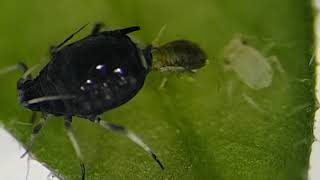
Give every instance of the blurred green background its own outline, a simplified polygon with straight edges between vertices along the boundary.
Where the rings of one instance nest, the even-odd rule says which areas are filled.
[[[87,167],[87,178],[91,180],[112,179],[170,179],[263,180],[268,179],[291,180],[306,179],[312,134],[312,128],[315,105],[314,100],[314,64],[309,65],[313,50],[313,10],[310,1],[306,0],[201,0],[195,1],[175,0],[150,1],[144,0],[129,1],[121,0],[64,1],[60,0],[53,1],[33,0],[29,1],[3,0],[0,4],[0,67],[5,67],[24,60],[29,66],[48,61],[49,46],[58,44],[66,37],[86,23],[104,22],[109,30],[134,25],[141,25],[141,31],[134,33],[132,37],[141,45],[150,43],[155,37],[162,26],[166,24],[167,28],[160,39],[160,44],[177,39],[187,39],[196,42],[208,53],[210,64],[195,75],[193,81],[171,75],[164,89],[158,89],[163,77],[160,73],[152,72],[148,77],[144,87],[132,101],[116,109],[104,114],[104,119],[125,125],[141,136],[155,151],[163,162],[166,168],[163,172],[145,152],[125,138],[107,131],[83,119],[76,119],[73,124]],[[253,47],[266,56],[276,56],[283,68],[286,75],[283,79],[274,67],[273,83],[268,87],[260,90],[249,89],[234,72],[226,71],[224,67],[223,50],[230,40],[239,34],[250,38]],[[32,152],[42,162],[46,163],[58,174],[67,180],[80,179],[79,162],[65,134],[62,118],[51,118],[34,145]],[[21,74],[17,72],[0,77],[1,88],[0,101],[0,119],[8,130],[22,142],[26,143],[33,127],[22,124],[30,121],[31,112],[20,107],[17,100],[16,81]],[[92,28],[88,27],[74,39],[86,36]]]

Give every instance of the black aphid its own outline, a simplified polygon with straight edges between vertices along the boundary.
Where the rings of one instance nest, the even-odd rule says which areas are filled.
[[[24,74],[17,82],[17,88],[19,92],[20,104],[34,112],[41,112],[43,115],[42,121],[34,127],[26,153],[22,157],[30,150],[36,136],[44,125],[48,118],[48,115],[63,116],[65,120],[65,127],[69,138],[81,163],[82,179],[85,179],[85,168],[82,155],[77,142],[73,134],[71,125],[73,116],[81,117],[99,124],[105,128],[125,135],[148,152],[163,170],[163,166],[149,146],[145,144],[142,140],[131,131],[123,126],[101,120],[100,115],[109,110],[117,107],[127,102],[135,96],[143,86],[147,74],[153,69],[163,71],[167,70],[172,71],[176,67],[179,69],[193,70],[203,67],[205,63],[206,57],[205,53],[196,45],[192,42],[183,40],[179,41],[174,41],[163,46],[156,47],[150,46],[142,50],[126,35],[137,30],[141,29],[137,26],[111,31],[100,31],[103,24],[97,24],[90,35],[80,40],[70,44],[65,45],[73,36],[82,30],[84,26],[64,40],[61,44],[51,49],[51,59],[47,65],[42,69],[37,77],[32,79],[31,75],[32,69],[28,69],[26,65],[22,63],[3,69],[0,73],[7,72],[19,68],[23,70]],[[153,53],[157,60],[156,66],[152,67],[152,59]]]

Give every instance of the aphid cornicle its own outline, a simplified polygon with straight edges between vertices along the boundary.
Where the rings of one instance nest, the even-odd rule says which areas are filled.
[[[43,115],[42,121],[35,126],[26,152],[23,156],[28,153],[36,137],[48,119],[48,115],[63,116],[65,120],[65,129],[78,157],[81,161],[82,179],[85,179],[85,167],[83,161],[83,157],[76,139],[73,134],[71,125],[73,116],[84,118],[99,124],[103,127],[112,131],[126,135],[130,139],[149,153],[156,162],[164,169],[164,167],[150,147],[131,131],[123,126],[115,124],[102,120],[100,115],[109,110],[117,107],[127,102],[135,96],[143,86],[146,76],[152,69],[161,71],[161,68],[172,67],[176,67],[191,70],[200,68],[204,65],[205,53],[197,46],[191,42],[183,40],[177,41],[158,47],[149,46],[144,49],[140,49],[130,38],[127,34],[137,31],[141,28],[136,26],[110,31],[100,31],[103,24],[96,24],[91,34],[80,40],[67,45],[65,45],[72,37],[83,29],[86,25],[82,27],[77,31],[64,40],[61,44],[52,49],[50,62],[42,69],[37,77],[32,79],[31,75],[32,69],[28,69],[26,65],[22,63],[6,69],[5,71],[10,71],[16,68],[23,69],[24,75],[17,81],[17,88],[19,92],[20,104],[34,112],[41,112]],[[153,59],[153,55],[158,58],[156,66],[152,66]],[[175,56],[170,58],[169,50],[174,50]]]

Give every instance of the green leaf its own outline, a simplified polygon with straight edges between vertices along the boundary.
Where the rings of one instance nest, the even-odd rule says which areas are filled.
[[[124,137],[111,133],[84,119],[75,119],[73,126],[83,154],[89,180],[112,179],[207,179],[228,180],[269,179],[290,180],[306,178],[311,143],[313,139],[312,130],[315,107],[314,88],[314,64],[308,65],[312,55],[314,41],[313,26],[313,10],[310,1],[288,0],[203,0],[195,1],[175,0],[149,1],[145,0],[129,1],[111,1],[94,0],[89,2],[72,0],[42,1],[1,1],[0,58],[0,66],[5,67],[23,60],[30,66],[47,61],[49,46],[58,44],[79,27],[89,22],[93,25],[97,21],[104,22],[109,29],[134,25],[140,25],[142,30],[134,34],[135,39],[146,44],[152,41],[162,26],[166,24],[167,28],[160,40],[161,44],[178,39],[186,39],[196,42],[208,53],[210,64],[196,74],[193,81],[172,75],[168,77],[168,82],[162,90],[158,88],[164,75],[153,71],[148,77],[144,87],[135,98],[125,105],[104,114],[104,119],[127,126],[141,136],[155,151],[166,167],[164,171],[141,149]],[[79,162],[65,134],[62,118],[51,118],[34,145],[32,151],[39,161],[46,163],[56,172],[67,180],[80,179],[80,171]],[[33,127],[21,124],[30,122],[31,112],[21,107],[17,100],[16,81],[22,75],[18,72],[1,76],[1,107],[0,120],[10,132],[26,145]],[[264,88],[253,89],[250,84],[259,85],[244,78],[245,71],[259,73],[269,64],[272,70],[272,83],[266,83]],[[261,56],[268,64],[264,67],[250,60],[240,71],[237,65],[231,64],[231,70],[225,67],[233,54],[231,61],[250,58],[253,51]],[[225,52],[230,41],[243,36],[246,40],[244,52],[241,56],[234,51]],[[89,27],[75,38],[81,38],[91,31]],[[278,63],[267,62],[270,56],[276,57]],[[268,78],[271,73],[265,73],[261,78]]]

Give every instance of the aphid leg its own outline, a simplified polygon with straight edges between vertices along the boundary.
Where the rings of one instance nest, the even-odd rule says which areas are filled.
[[[88,24],[86,24],[81,27],[75,32],[69,36],[61,43],[53,49],[52,48],[52,52],[51,50],[52,54],[56,53],[59,49],[61,47],[71,39],[78,33],[85,28]]]
[[[42,118],[41,118],[39,123],[33,128],[32,134],[28,144],[27,143],[26,152],[21,155],[21,159],[22,158],[26,155],[27,155],[30,150],[31,149],[34,142],[37,136],[39,135],[40,131],[45,125],[47,121],[48,117],[46,114],[43,114]],[[34,117],[36,118],[36,116],[31,116]],[[35,113],[34,111],[33,113]]]
[[[29,122],[32,123],[33,126],[36,122],[38,118],[38,116],[39,114],[35,112],[32,112],[32,114],[30,118]],[[42,116],[43,116],[43,115],[42,114]]]
[[[183,69],[185,70],[177,71],[176,70],[176,75],[178,78],[186,80],[190,82],[194,82],[196,80],[194,79],[195,73],[198,71],[195,69]]]
[[[96,23],[91,33],[91,35],[95,35],[95,34],[99,33],[104,26],[104,24],[102,23]]]
[[[26,174],[26,178],[24,179],[28,180],[29,179],[30,171],[30,163],[31,159],[29,155],[28,157],[27,162],[27,167],[26,167],[27,169]]]
[[[24,73],[28,70],[27,66],[23,63],[17,63],[17,64],[10,66],[0,69],[0,75],[9,73],[13,71],[20,70]]]
[[[164,88],[168,80],[168,78],[166,77],[164,77],[161,82],[160,87],[159,85],[159,90],[165,89]]]
[[[182,76],[182,74],[180,73],[176,75],[178,76],[177,77],[188,82],[192,83],[196,81],[193,75],[194,74],[186,74],[186,76]]]
[[[160,72],[165,72],[163,73],[167,72],[170,73],[185,72],[186,70],[184,67],[180,66],[163,66],[165,67],[160,67]]]
[[[28,68],[26,64],[21,62],[19,62],[19,64],[18,62],[16,66],[19,68],[17,69],[20,69],[24,74],[28,69]],[[31,78],[31,77],[30,76],[30,78]]]
[[[22,69],[23,69],[24,73],[21,78],[17,81],[17,88],[19,89],[21,88],[23,83],[29,80],[33,80],[32,79],[31,73],[40,65],[36,65],[28,69],[26,65],[23,63],[19,63],[19,67],[20,65]]]
[[[50,58],[51,57],[53,57],[56,52],[56,46],[52,45],[49,47]]]
[[[122,134],[126,136],[132,141],[136,144],[143,148],[145,151],[149,153],[154,160],[158,163],[162,170],[164,167],[153,151],[148,145],[143,142],[141,138],[136,135],[135,133],[123,126],[105,121],[103,121],[99,116],[96,120],[97,123],[102,126],[106,129],[108,129],[114,132]]]
[[[253,98],[249,96],[245,93],[242,93],[242,96],[247,103],[256,110],[261,113],[266,113],[268,112],[264,109],[260,107],[260,105],[255,102]]]
[[[62,100],[66,100],[75,98],[74,96],[68,95],[60,95],[56,96],[45,96],[32,99],[28,100],[29,101],[22,102],[23,107],[24,106],[27,106],[32,104],[36,104],[42,102],[51,101]]]
[[[278,56],[271,56],[267,58],[269,59],[268,60],[273,67],[275,68],[279,75],[279,79],[283,81],[283,82],[287,82],[288,81],[287,74],[282,65],[280,62],[280,60],[276,57]],[[285,85],[287,85],[286,83]]]
[[[65,127],[67,135],[75,151],[77,156],[80,160],[80,165],[82,177],[82,180],[85,180],[85,166],[83,162],[83,156],[80,149],[79,144],[78,144],[73,132],[71,124],[72,124],[72,117],[65,117]]]
[[[36,67],[34,67],[30,69],[28,69],[27,65],[23,63],[20,62],[14,65],[10,66],[9,66],[5,68],[0,69],[0,75],[9,73],[17,70],[21,70],[24,74],[23,75],[17,82],[18,89],[21,85],[21,84],[27,80],[31,80],[32,78],[31,73],[34,69]]]
[[[134,32],[140,30],[140,27],[138,26],[130,26],[132,27],[128,27],[123,29],[115,30],[116,32],[120,32],[122,34],[128,34],[132,32]]]
[[[267,59],[271,62],[270,63],[274,64],[277,71],[281,73],[279,74],[285,75],[286,73],[282,65],[277,57],[278,56],[271,56]]]

